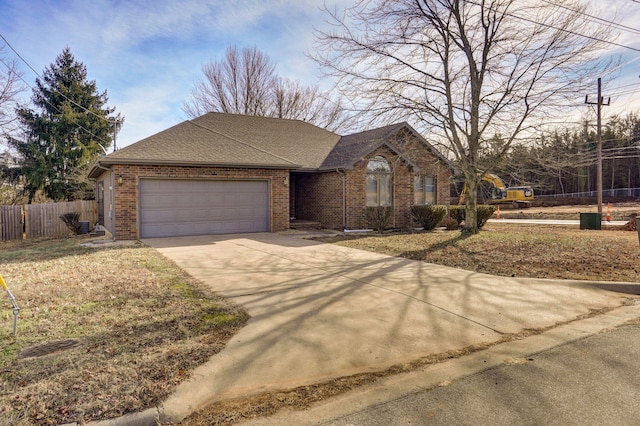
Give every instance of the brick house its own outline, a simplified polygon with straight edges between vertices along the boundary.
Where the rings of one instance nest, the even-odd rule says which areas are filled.
[[[186,121],[99,159],[88,176],[96,180],[99,220],[117,240],[186,235],[281,231],[288,229],[292,218],[318,222],[326,229],[359,229],[367,226],[362,217],[366,206],[393,206],[393,227],[410,227],[410,207],[414,204],[449,204],[450,166],[444,157],[405,122],[345,136],[341,136],[302,121],[218,113],[209,113],[195,119]]]

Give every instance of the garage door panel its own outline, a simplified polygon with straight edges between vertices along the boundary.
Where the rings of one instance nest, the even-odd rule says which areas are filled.
[[[141,179],[140,184],[140,233],[143,238],[172,236],[251,232],[264,232],[269,230],[269,198],[267,181],[223,181],[152,179]]]

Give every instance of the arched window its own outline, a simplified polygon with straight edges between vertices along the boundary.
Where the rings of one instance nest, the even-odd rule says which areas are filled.
[[[388,161],[383,156],[375,156],[367,163],[366,188],[366,206],[392,206],[392,169]]]

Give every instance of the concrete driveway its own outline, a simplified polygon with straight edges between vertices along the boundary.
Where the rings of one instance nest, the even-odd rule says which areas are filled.
[[[168,418],[178,421],[210,402],[277,389],[286,389],[362,372],[378,370],[427,355],[463,348],[472,344],[497,341],[508,334],[531,328],[541,328],[572,320],[597,308],[618,306],[627,295],[604,290],[578,282],[498,277],[310,241],[285,235],[263,233],[250,234],[152,239],[144,241],[216,292],[244,306],[252,317],[246,326],[230,340],[225,349],[195,371],[192,378],[178,387],[163,405],[161,412]]]

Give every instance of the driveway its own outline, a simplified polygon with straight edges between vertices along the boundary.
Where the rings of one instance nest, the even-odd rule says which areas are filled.
[[[498,341],[506,335],[527,329],[550,327],[588,313],[593,309],[619,306],[624,295],[607,291],[578,282],[497,277],[301,239],[280,234],[249,234],[152,239],[145,241],[214,291],[245,307],[251,316],[247,325],[230,340],[226,348],[195,371],[192,378],[178,387],[161,408],[165,416],[177,421],[211,402],[270,390],[291,388],[358,373],[378,370],[424,356],[463,348],[470,345]]]

